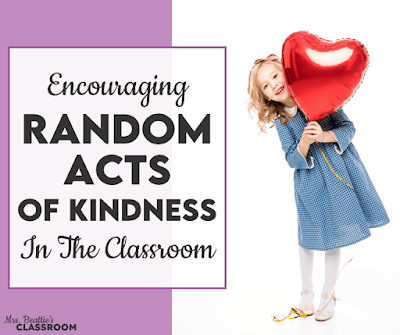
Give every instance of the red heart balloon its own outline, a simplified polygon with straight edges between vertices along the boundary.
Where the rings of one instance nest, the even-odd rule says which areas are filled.
[[[292,34],[285,40],[282,50],[282,63],[284,76],[292,97],[302,111],[306,114],[310,121],[318,121],[338,110],[353,96],[362,81],[368,66],[369,58],[367,50],[359,41],[351,39],[344,39],[333,41],[323,39],[306,31],[300,31]]]

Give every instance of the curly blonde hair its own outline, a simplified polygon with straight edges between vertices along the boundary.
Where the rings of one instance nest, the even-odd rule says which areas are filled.
[[[258,72],[262,65],[270,63],[273,64],[282,71],[282,67],[280,63],[276,61],[267,61],[263,60],[254,65],[249,74],[249,79],[248,88],[249,98],[247,104],[247,108],[251,117],[252,112],[256,114],[258,118],[257,126],[259,127],[260,131],[266,133],[265,129],[267,124],[272,128],[276,119],[280,118],[282,124],[287,124],[292,119],[292,115],[286,111],[283,104],[279,102],[272,101],[268,101],[258,85],[256,80]]]

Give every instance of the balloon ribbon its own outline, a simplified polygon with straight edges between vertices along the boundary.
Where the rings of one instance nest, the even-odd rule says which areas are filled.
[[[276,315],[272,317],[272,320],[276,322],[280,322],[283,321],[288,318],[290,319],[294,319],[299,317],[306,318],[309,314],[304,313],[303,311],[297,308],[292,308],[291,311],[286,317],[280,319],[277,317],[282,315]],[[293,313],[297,314],[297,316],[289,318],[289,316]]]
[[[331,166],[328,160],[323,151],[319,145],[319,144],[316,140],[315,142],[316,144],[323,156],[326,162],[331,170],[335,175],[338,178],[343,182],[349,187],[352,189],[353,189],[351,185],[348,183],[342,178],[337,174]]]

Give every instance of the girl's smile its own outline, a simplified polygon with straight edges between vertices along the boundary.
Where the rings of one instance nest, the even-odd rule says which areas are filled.
[[[280,86],[282,87],[278,88],[276,95],[278,95],[282,92],[285,87],[286,86]]]

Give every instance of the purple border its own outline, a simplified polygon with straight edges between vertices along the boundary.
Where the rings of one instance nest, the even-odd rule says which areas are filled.
[[[172,289],[146,290],[84,290],[8,289],[8,224],[8,159],[8,121],[8,47],[16,44],[34,48],[38,45],[57,46],[144,46],[172,46],[172,0],[74,0],[64,1],[44,0],[36,1],[18,0],[2,0],[0,8],[0,30],[6,33],[0,35],[1,46],[0,93],[2,107],[0,115],[0,148],[2,155],[0,181],[1,197],[0,208],[2,227],[0,249],[0,265],[3,270],[0,277],[0,314],[4,320],[6,315],[21,318],[25,315],[32,317],[45,316],[54,318],[55,322],[61,324],[68,323],[78,325],[75,334],[108,334],[172,335]],[[3,323],[0,327],[0,334],[13,334],[18,332],[14,325]]]
[[[226,118],[227,102],[227,51],[225,46],[201,46],[203,47],[191,46],[186,47],[184,46],[147,46],[143,47],[133,46],[131,47],[127,46],[97,47],[93,46],[87,47],[73,47],[69,46],[65,47],[61,46],[53,47],[40,46],[36,47],[28,46],[9,46],[8,49],[8,289],[90,289],[141,289],[145,290],[172,289],[227,289],[227,122]],[[94,48],[103,49],[112,48],[117,49],[121,48],[132,49],[161,49],[224,49],[224,122],[225,126],[224,131],[224,192],[224,223],[225,227],[224,246],[224,287],[10,287],[10,205],[9,201],[10,195],[10,115],[10,49],[21,49],[46,49],[44,48],[52,49],[56,48],[67,49],[88,49]]]

